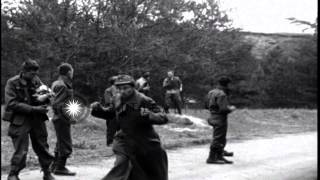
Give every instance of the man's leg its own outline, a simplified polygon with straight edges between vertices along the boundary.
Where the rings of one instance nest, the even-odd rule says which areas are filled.
[[[178,112],[181,116],[182,112],[181,114],[181,98],[179,93],[174,94],[172,96],[172,100],[175,107],[178,111]]]
[[[213,141],[210,148],[215,153],[217,158],[220,160],[224,161],[224,162],[229,164],[233,162],[224,158],[223,156],[223,152],[226,142],[227,122],[218,122],[214,127],[213,137]]]
[[[114,166],[105,177],[102,178],[102,180],[124,179],[128,179],[130,175],[132,169],[132,165],[128,156],[124,155],[125,154],[115,152],[116,158],[116,162],[115,160]]]
[[[227,133],[228,129],[227,131],[228,127],[228,123],[226,119],[226,121],[225,129],[226,133],[225,138],[223,142],[223,147],[227,146],[226,145],[227,139],[226,140]],[[233,152],[229,152],[225,150],[223,150],[223,156],[233,156]]]
[[[49,153],[49,146],[47,140],[48,135],[46,127],[46,124],[43,122],[38,122],[37,124],[35,123],[30,132],[30,136],[33,149],[38,157],[40,165],[44,174],[44,180],[54,180],[54,177],[52,176],[50,171],[49,168],[54,159],[53,155]]]
[[[57,159],[53,173],[59,175],[63,175],[74,176],[76,173],[69,170],[65,167],[67,159],[71,154],[72,152],[72,145],[71,130],[71,126],[70,124],[65,122],[58,119],[59,120],[54,121],[54,127],[56,132],[57,140],[57,141],[55,149],[55,159]]]
[[[165,113],[169,113],[170,102],[171,100],[171,95],[169,93],[165,93],[165,98],[164,109]]]
[[[14,148],[14,152],[12,157],[11,160],[11,168],[9,173],[8,180],[14,179],[18,179],[18,175],[21,170],[26,167],[26,161],[29,143],[29,132],[28,127],[24,126],[26,125],[18,126],[11,124],[9,127],[8,135],[11,137],[13,144]]]

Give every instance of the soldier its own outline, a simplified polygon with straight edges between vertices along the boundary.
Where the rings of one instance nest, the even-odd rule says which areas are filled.
[[[224,148],[226,144],[227,126],[228,125],[227,118],[228,114],[235,110],[235,106],[230,105],[228,98],[229,93],[228,84],[230,83],[230,79],[227,77],[221,77],[218,81],[219,83],[217,87],[209,92],[206,98],[206,104],[205,102],[206,109],[210,110],[210,116],[208,119],[208,123],[213,126],[213,139],[210,148],[210,152],[207,161],[208,164],[229,164],[234,163],[226,159],[222,156],[233,156],[233,153],[224,151]]]
[[[181,97],[182,87],[182,83],[179,77],[178,76],[174,76],[174,72],[172,71],[168,71],[167,75],[169,76],[163,80],[163,87],[165,90],[165,102],[164,109],[166,113],[169,113],[169,109],[170,103],[171,102],[178,111],[178,112],[181,116],[181,104],[182,102]]]
[[[63,112],[63,108],[65,108],[66,104],[73,96],[72,80],[74,71],[71,65],[67,63],[62,63],[58,68],[59,76],[57,80],[53,82],[52,86],[52,90],[55,94],[52,104],[54,114],[52,120],[55,129],[57,140],[55,150],[55,156],[53,165],[51,167],[52,172],[57,175],[63,175],[74,176],[76,173],[69,170],[65,167],[67,159],[71,154],[72,150],[71,125],[73,122],[72,118]]]
[[[103,96],[102,105],[100,102],[96,102],[92,103],[91,108],[92,106],[92,113],[91,111],[92,116],[96,116],[94,117],[105,119],[106,121],[107,130],[106,135],[106,142],[107,146],[110,146],[112,144],[113,140],[113,138],[118,128],[117,126],[115,117],[113,118],[109,118],[102,112],[104,108],[108,107],[112,107],[115,98],[118,93],[118,91],[115,85],[114,86],[115,81],[117,78],[117,76],[114,76],[109,78],[109,82],[111,86],[106,89],[104,93],[104,98]]]
[[[147,72],[143,73],[142,77],[139,78],[136,82],[137,86],[137,90],[147,96],[149,96],[150,90],[150,83],[149,85],[150,78],[150,72]]]
[[[115,84],[119,90],[120,94],[114,102],[114,106],[104,109],[105,114],[110,117],[116,117],[120,129],[116,134],[113,145],[113,150],[116,156],[116,160],[114,166],[102,180],[111,180],[115,179],[128,180],[168,180],[168,168],[167,155],[161,144],[159,136],[155,131],[152,125],[155,124],[165,124],[168,120],[165,114],[160,113],[160,109],[152,99],[135,90],[135,81],[131,76],[125,75],[119,75],[115,83]]]
[[[36,92],[36,89],[42,85],[42,83],[38,76],[39,64],[35,61],[30,59],[23,62],[21,73],[9,79],[5,87],[5,98],[6,108],[3,119],[10,122],[8,133],[12,140],[14,147],[14,152],[11,161],[11,169],[7,180],[19,180],[18,174],[26,165],[26,161],[29,143],[29,135],[31,140],[32,146],[34,151],[38,157],[40,165],[44,173],[43,180],[54,180],[54,178],[51,174],[49,167],[53,160],[53,156],[49,152],[49,146],[47,142],[47,135],[48,137],[45,121],[49,119],[46,114],[48,110],[45,102],[47,99],[40,100],[33,96]]]

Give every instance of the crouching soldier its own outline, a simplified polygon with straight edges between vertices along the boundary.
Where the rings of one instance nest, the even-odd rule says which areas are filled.
[[[113,106],[109,108],[105,108],[104,113],[110,117],[116,117],[117,122],[120,129],[116,133],[113,145],[113,150],[116,156],[116,160],[114,166],[102,180],[112,180],[116,179],[127,180],[168,180],[168,166],[167,155],[161,144],[159,136],[155,131],[152,124],[162,125],[168,122],[166,115],[160,112],[160,109],[152,99],[135,90],[135,81],[131,76],[125,75],[119,75],[115,83],[120,93],[119,99],[115,100]]]
[[[38,76],[39,64],[33,60],[28,60],[23,63],[21,73],[9,79],[5,87],[5,100],[6,106],[3,119],[10,122],[8,133],[12,140],[14,147],[14,152],[11,161],[11,169],[7,180],[19,180],[18,174],[26,165],[26,161],[29,143],[29,137],[30,137],[33,149],[38,157],[40,165],[44,173],[43,180],[54,180],[54,178],[50,172],[49,167],[53,160],[53,156],[49,152],[49,146],[47,142],[47,131],[45,121],[48,120],[46,102],[46,98],[37,99],[35,95],[37,90],[42,84]]]
[[[52,106],[54,114],[52,119],[57,139],[55,150],[55,155],[54,162],[51,167],[52,172],[57,175],[62,175],[73,176],[77,173],[71,171],[65,167],[67,159],[71,155],[72,151],[71,125],[73,122],[72,118],[65,113],[64,114],[63,108],[65,108],[66,104],[73,96],[72,80],[73,76],[73,69],[71,65],[67,63],[63,63],[58,67],[59,75],[58,80],[54,81],[51,88],[55,95],[54,100],[53,98]]]
[[[206,109],[209,109],[210,113],[210,117],[208,118],[208,122],[213,128],[213,139],[210,147],[210,151],[209,156],[206,163],[213,164],[225,164],[225,163],[229,164],[234,163],[226,159],[222,156],[233,156],[232,152],[223,151],[226,144],[226,140],[227,130],[228,125],[227,118],[228,114],[235,110],[235,106],[230,106],[228,99],[229,90],[228,89],[228,84],[230,83],[230,79],[226,77],[222,77],[219,79],[219,83],[217,87],[209,92],[206,98],[206,104],[205,102]]]

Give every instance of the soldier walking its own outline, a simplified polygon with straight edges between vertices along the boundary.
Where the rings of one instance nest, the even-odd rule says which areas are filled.
[[[29,137],[30,137],[33,149],[38,157],[40,165],[44,173],[43,180],[53,180],[55,179],[51,174],[49,167],[53,160],[53,156],[49,152],[49,146],[47,142],[47,131],[45,121],[48,120],[46,103],[47,99],[45,98],[41,100],[36,98],[34,95],[36,93],[36,89],[40,87],[42,83],[38,76],[39,66],[36,61],[29,59],[23,63],[21,73],[9,79],[5,87],[5,101],[6,105],[3,119],[10,122],[8,133],[12,140],[14,147],[14,152],[11,161],[11,166],[8,180],[19,180],[19,173],[26,165],[26,161],[29,143]]]
[[[165,78],[163,82],[163,87],[165,91],[165,100],[164,109],[165,113],[169,113],[170,101],[178,111],[178,112],[181,116],[181,106],[182,102],[181,97],[182,87],[182,83],[179,77],[178,76],[174,76],[174,72],[172,71],[168,71],[167,75],[169,76]]]
[[[222,77],[217,81],[219,82],[218,86],[209,92],[206,98],[206,104],[205,102],[206,109],[210,110],[210,117],[208,118],[208,122],[213,128],[213,139],[210,147],[210,151],[209,156],[206,162],[209,164],[229,164],[234,163],[226,159],[222,156],[233,156],[233,152],[228,152],[224,150],[226,143],[227,128],[228,126],[227,118],[228,114],[235,110],[235,106],[230,105],[228,99],[229,93],[228,84],[232,81],[227,77]]]
[[[67,63],[63,63],[58,67],[59,75],[57,80],[53,82],[52,86],[52,90],[55,94],[52,104],[54,114],[52,120],[55,129],[57,140],[55,150],[55,156],[53,165],[51,167],[52,172],[57,175],[62,175],[73,176],[77,173],[71,171],[65,167],[67,159],[68,159],[72,152],[71,124],[73,123],[72,118],[65,113],[63,109],[66,107],[66,103],[73,97],[73,93],[72,80],[74,71],[71,65]]]

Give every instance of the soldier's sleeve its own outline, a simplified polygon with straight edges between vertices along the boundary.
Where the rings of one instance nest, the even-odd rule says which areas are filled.
[[[208,93],[205,98],[204,103],[204,107],[205,109],[209,109],[209,101],[210,93]]]
[[[227,96],[224,94],[220,94],[222,95],[217,96],[217,104],[219,108],[219,110],[217,110],[221,113],[223,113],[227,114],[231,112],[231,111],[228,106],[229,106],[229,104]]]
[[[53,86],[55,85],[52,86],[52,91],[53,91],[55,95],[53,100],[52,105],[55,106],[65,102],[69,96],[69,94],[66,86],[60,85]]]
[[[179,88],[182,89],[183,85],[181,80],[178,76],[177,78],[180,86]]]
[[[166,88],[168,85],[168,79],[166,77],[163,82],[163,88]]]
[[[22,113],[31,113],[32,111],[32,106],[26,103],[22,102],[18,98],[12,81],[7,81],[7,83],[5,87],[5,101],[7,109],[10,109],[15,112]]]
[[[105,106],[108,106],[112,104],[112,94],[110,90],[108,89],[106,89],[104,93],[103,103],[101,103]]]
[[[144,96],[142,102],[142,107],[147,109],[149,110],[148,113],[145,114],[143,120],[144,118],[144,121],[150,124],[158,124],[156,125],[166,124],[168,121],[168,119],[166,115],[162,113],[160,108],[153,99],[150,98],[146,96]]]

